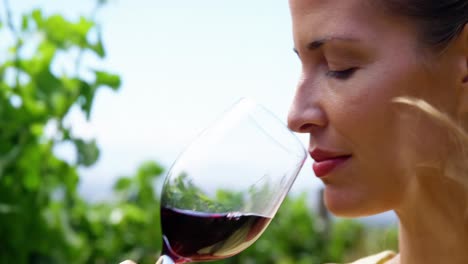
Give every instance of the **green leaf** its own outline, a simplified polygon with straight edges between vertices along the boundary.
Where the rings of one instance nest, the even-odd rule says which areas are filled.
[[[42,72],[49,72],[46,74],[51,75],[49,69],[55,56],[57,50],[56,46],[52,43],[48,41],[42,41],[39,46],[35,56],[33,58],[20,60],[19,63],[20,68],[30,75],[33,80],[37,79],[34,75],[39,74]]]
[[[68,111],[69,107],[69,103],[66,96],[62,93],[60,92],[56,92],[51,95],[51,101],[52,109],[54,109],[55,114],[60,117],[64,116],[67,111]]]
[[[51,64],[57,50],[57,48],[54,44],[47,41],[45,41],[41,43],[38,49],[38,51],[40,55],[40,60],[42,60],[43,65],[43,68],[49,68],[50,64]]]
[[[119,75],[108,73],[110,72],[99,71],[95,71],[96,77],[95,83],[99,86],[100,85],[108,86],[114,90],[116,90],[120,87],[121,83],[121,79],[120,79]]]
[[[39,187],[40,181],[40,176],[35,172],[29,171],[31,172],[27,173],[23,179],[23,183],[26,188],[33,191],[37,189]]]
[[[81,81],[80,86],[80,95],[78,99],[78,103],[83,111],[84,111],[87,119],[89,120],[91,113],[92,104],[93,102],[96,89],[96,87],[91,85],[85,81]]]
[[[21,26],[22,31],[26,31],[29,27],[29,17],[27,15],[23,15],[22,17],[22,21]]]
[[[126,204],[120,208],[122,210],[123,216],[126,220],[128,220],[143,223],[147,220],[147,215],[143,210],[143,209],[135,205],[130,204]]]
[[[76,32],[77,33],[82,36],[86,36],[90,30],[95,24],[93,21],[89,20],[84,17],[80,17],[80,18],[79,22],[74,25],[74,27],[73,27]]]
[[[139,168],[138,171],[138,175],[140,175],[140,177],[150,177],[157,176],[161,175],[164,170],[159,164],[153,161],[147,161],[143,163],[142,163]]]
[[[24,187],[29,190],[32,191],[36,190],[39,185],[40,181],[40,174],[41,170],[40,170],[42,163],[41,153],[45,146],[43,145],[38,146],[31,145],[24,147],[21,152],[16,161],[18,168],[18,176],[21,180]]]
[[[39,29],[43,27],[44,22],[42,12],[40,9],[34,9],[31,15],[36,24],[37,28]]]
[[[119,191],[127,190],[132,184],[132,180],[133,179],[124,177],[119,179],[118,179],[113,188],[114,190]]]
[[[15,212],[19,210],[14,206],[8,204],[4,204],[0,203],[0,215],[3,214],[10,214]]]
[[[42,135],[43,131],[44,125],[40,123],[33,123],[32,125],[31,123],[30,130],[31,134],[37,137],[40,137]]]
[[[96,43],[91,45],[90,46],[91,50],[93,50],[100,58],[104,58],[106,55],[103,42],[102,39],[102,35],[99,29],[98,30],[98,39]]]
[[[67,41],[70,41],[70,22],[66,21],[64,17],[60,15],[53,15],[49,17],[44,21],[44,30],[49,40],[58,46],[64,48]]]
[[[5,90],[9,90],[9,86],[7,89],[6,85],[7,86],[4,82],[5,71],[7,67],[6,65],[0,65],[0,90],[1,92],[3,88],[5,88]],[[2,87],[3,86],[4,86],[6,87]],[[1,30],[1,26],[0,28]]]
[[[86,167],[88,167],[92,165],[98,160],[99,156],[99,150],[98,148],[95,140],[92,140],[87,142],[81,139],[75,139],[74,142],[76,147],[77,153],[77,161],[78,165],[82,165]]]

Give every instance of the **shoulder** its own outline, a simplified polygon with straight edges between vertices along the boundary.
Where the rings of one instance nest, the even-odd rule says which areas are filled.
[[[392,251],[383,251],[383,252],[370,256],[363,258],[349,264],[383,264],[390,260],[391,259],[396,256],[396,253]]]

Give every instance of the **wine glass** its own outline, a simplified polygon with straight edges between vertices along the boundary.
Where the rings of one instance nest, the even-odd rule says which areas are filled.
[[[307,156],[305,149],[295,135],[278,119],[265,108],[257,104],[251,99],[241,99],[215,123],[207,129],[179,156],[169,171],[164,183],[161,198],[161,224],[163,236],[163,252],[157,263],[174,264],[223,259],[237,254],[255,242],[271,221],[298,174]]]

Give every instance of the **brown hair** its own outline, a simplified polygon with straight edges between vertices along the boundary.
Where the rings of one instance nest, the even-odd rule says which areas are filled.
[[[401,15],[408,18],[416,23],[416,26],[420,33],[420,37],[423,43],[435,48],[444,48],[450,41],[458,36],[468,22],[468,0],[381,0],[382,5],[393,13]]]
[[[457,38],[463,30],[468,21],[468,0],[380,0],[378,3],[386,9],[394,14],[408,18],[416,27],[419,33],[419,38],[424,45],[437,51],[443,51],[452,40]],[[393,102],[412,106],[429,116],[437,123],[448,129],[450,137],[456,143],[452,153],[457,157],[452,159],[452,164],[445,168],[446,173],[454,178],[460,175],[468,175],[468,131],[465,129],[468,124],[468,118],[464,117],[460,120],[453,120],[447,115],[426,102],[416,98],[396,98]],[[458,177],[468,188],[468,178],[463,176],[462,180]]]

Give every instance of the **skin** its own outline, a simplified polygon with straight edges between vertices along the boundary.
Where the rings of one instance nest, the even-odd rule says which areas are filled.
[[[363,0],[290,0],[293,28],[294,46],[302,65],[302,71],[288,119],[288,125],[293,131],[310,134],[309,150],[320,148],[342,155],[352,155],[349,159],[321,179],[325,185],[325,202],[330,211],[338,216],[359,217],[394,210],[400,219],[400,253],[391,263],[468,263],[468,222],[466,217],[468,186],[447,175],[447,167],[453,162],[454,154],[459,147],[448,129],[430,116],[410,105],[395,102],[395,98],[415,98],[423,100],[462,126],[468,123],[461,117],[466,116],[468,101],[468,25],[459,37],[450,43],[442,53],[425,46],[418,37],[418,30],[411,21],[406,18],[385,12],[375,1]]]

